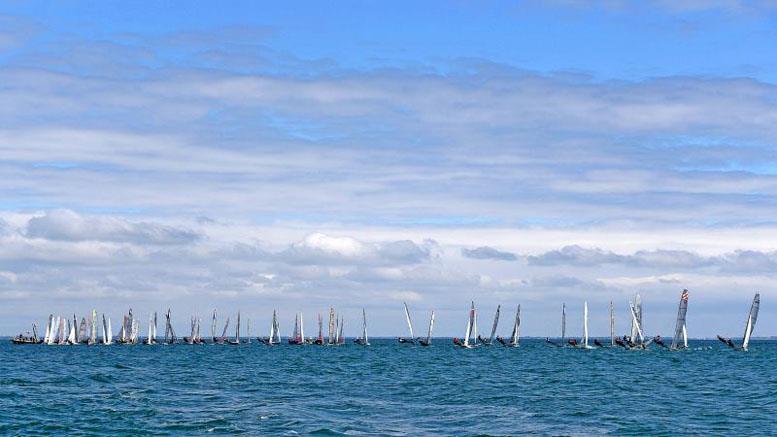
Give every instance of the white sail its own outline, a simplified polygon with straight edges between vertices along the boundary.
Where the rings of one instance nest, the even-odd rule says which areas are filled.
[[[44,344],[49,344],[49,342],[51,335],[52,328],[53,314],[49,316],[46,327],[44,338]]]
[[[496,332],[500,315],[501,305],[498,305],[495,315],[494,320],[488,342],[490,344],[492,343]]]
[[[645,342],[640,324],[637,318],[637,314],[634,305],[630,303],[630,309],[632,317],[632,326],[634,331],[636,331],[636,335],[639,339],[640,344],[641,343]],[[632,336],[632,342],[634,339]]]
[[[92,314],[91,330],[89,343],[92,344],[96,344],[97,342],[97,314],[96,309],[93,309]]]
[[[631,333],[630,335],[633,342],[639,335],[638,331],[643,330],[642,323],[642,307],[641,298],[638,292],[635,296],[634,302],[632,306],[633,308],[633,316],[631,328]]]
[[[338,340],[338,344],[344,344],[345,340],[344,333],[343,335],[344,325],[344,318],[345,317],[341,316],[339,326]]]
[[[271,321],[271,327],[269,337],[269,344],[273,344],[275,335],[275,331],[276,313],[274,309],[273,313],[273,317]]]
[[[683,347],[687,349],[688,347],[688,342],[687,329],[685,324],[683,324],[682,333],[683,331]]]
[[[69,333],[67,339],[67,343],[71,344],[72,345],[77,344],[77,329],[75,315],[71,326],[70,321],[67,322],[70,326]]]
[[[63,318],[60,319],[60,324],[59,339],[58,344],[62,345],[67,343],[68,338],[70,329],[69,326],[70,321]]]
[[[433,310],[431,313],[428,331],[427,335],[426,344],[429,345],[431,344],[432,333],[433,329],[435,314]]]
[[[473,329],[472,327],[473,332],[472,336],[473,340],[473,343],[476,343],[478,338],[477,317],[477,312],[474,308],[474,302],[473,305]]]
[[[403,301],[406,317],[406,319],[408,326],[410,334],[410,339],[415,339],[414,334],[410,316],[407,304]]]
[[[213,311],[211,327],[211,336],[213,341],[215,342],[216,340],[216,334],[217,316],[217,312],[215,308]]]
[[[299,321],[300,331],[299,333],[302,344],[305,344],[304,327],[303,314],[304,313],[300,312],[299,317]]]
[[[748,350],[750,340],[755,327],[755,323],[756,323],[760,305],[760,294],[756,293],[753,300],[746,325],[745,332],[744,337],[743,335],[742,349],[746,351]]]
[[[363,344],[365,345],[369,345],[369,342],[367,332],[366,310],[363,307],[363,331],[362,336]]]
[[[562,303],[562,321],[561,326],[562,324],[561,331],[561,339],[563,345],[563,343],[565,338],[566,320],[566,316],[565,303]]]
[[[469,347],[470,343],[469,341],[471,332],[473,318],[474,312],[474,303],[472,303],[472,306],[468,316],[466,329],[465,334],[464,341],[463,343],[464,347]]]
[[[512,331],[510,340],[509,344],[514,346],[519,344],[520,338],[520,303],[517,308],[516,313],[513,330]]]

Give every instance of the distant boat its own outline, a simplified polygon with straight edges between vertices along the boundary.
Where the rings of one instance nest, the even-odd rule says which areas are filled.
[[[274,309],[272,319],[269,337],[262,339],[260,339],[264,344],[269,345],[279,345],[281,342],[281,338],[279,330],[279,324],[277,318],[277,313]]]
[[[169,308],[165,316],[166,318],[166,325],[164,341],[165,344],[175,344],[177,340],[174,330],[171,323],[171,312]]]
[[[93,345],[98,343],[97,335],[97,313],[95,309],[93,309],[91,317],[90,330],[90,336],[87,342],[88,345]]]
[[[434,322],[435,314],[433,310],[431,313],[429,324],[428,331],[426,339],[421,339],[419,342],[420,345],[426,347],[430,346],[432,341],[432,333]]]
[[[689,293],[687,289],[684,289],[681,294],[676,323],[674,336],[670,348],[671,350],[688,349],[688,340],[686,322],[686,317],[688,306]]]
[[[520,325],[521,321],[520,317],[521,309],[520,303],[517,307],[514,323],[513,329],[509,340],[505,340],[505,339],[501,337],[497,337],[497,339],[503,346],[510,347],[518,347],[520,342]]]
[[[231,345],[239,345],[241,341],[240,340],[240,331],[241,321],[240,312],[238,312],[237,316],[237,320],[235,332],[235,336],[234,340],[230,340],[228,343]]]
[[[323,319],[321,313],[319,313],[318,316],[318,335],[313,344],[318,345],[324,345],[325,343],[323,333]]]
[[[610,346],[613,347],[616,345],[615,338],[615,319],[614,306],[612,301],[610,301],[610,326],[611,342]]]
[[[493,342],[497,327],[500,315],[501,305],[498,305],[497,309],[495,313],[494,319],[490,336],[487,341],[479,336],[478,335],[478,339],[481,344],[485,346],[490,346]]]
[[[593,347],[589,345],[588,319],[588,307],[587,302],[584,302],[583,321],[583,335],[579,343],[574,339],[569,340],[569,344],[575,347],[586,349],[593,349]]]
[[[368,339],[367,330],[366,310],[363,307],[363,326],[362,333],[361,337],[358,338],[354,340],[355,343],[361,345],[365,346],[369,346],[370,344]]]
[[[32,325],[32,334],[28,333],[25,335],[20,334],[16,337],[12,338],[11,341],[14,344],[39,344],[43,343],[43,340],[39,339],[37,330],[37,326],[34,322]]]
[[[405,301],[403,303],[406,317],[406,321],[409,329],[410,336],[409,338],[399,337],[398,340],[399,343],[413,344],[417,343],[414,335],[413,328],[410,316],[408,307]]]
[[[456,338],[453,339],[454,344],[463,348],[471,349],[479,346],[477,339],[478,338],[477,331],[477,313],[473,302],[472,301],[466,328],[465,335],[463,340]]]
[[[646,342],[643,333],[643,329],[641,324],[642,320],[642,309],[639,294],[636,294],[635,303],[630,303],[629,307],[632,318],[632,331],[636,335],[629,338],[627,343],[630,348],[645,349],[651,342]]]
[[[344,324],[344,317],[340,315],[339,324],[339,328],[337,332],[335,343],[337,345],[341,345],[345,344],[345,338],[343,334]]]
[[[742,343],[740,346],[736,346],[730,338],[725,338],[719,335],[716,337],[722,342],[731,348],[737,350],[748,351],[750,341],[754,330],[758,315],[760,304],[760,294],[756,293],[753,299],[746,323],[745,330],[743,337]]]
[[[564,347],[565,343],[566,316],[565,303],[562,303],[562,307],[561,330],[561,335],[560,342],[553,342],[550,338],[546,338],[546,342],[557,347]]]
[[[305,345],[304,330],[302,319],[302,313],[295,315],[294,327],[292,335],[288,340],[289,345]]]
[[[108,317],[106,321],[105,313],[102,316],[103,328],[102,335],[103,345],[109,345],[113,344],[113,339],[111,323]]]
[[[152,345],[156,344],[157,317],[157,313],[155,311],[149,319],[148,334],[145,344]]]

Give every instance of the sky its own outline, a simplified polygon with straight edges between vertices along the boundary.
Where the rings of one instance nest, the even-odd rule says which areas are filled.
[[[777,2],[724,0],[441,2],[212,2],[10,1],[0,4],[0,332],[13,335],[52,314],[85,314],[93,308],[117,321],[130,306],[141,319],[170,308],[180,331],[193,314],[208,319],[212,310],[252,319],[253,333],[268,331],[273,308],[279,311],[282,330],[291,331],[294,313],[302,311],[308,327],[332,305],[346,317],[346,335],[358,335],[362,307],[367,311],[373,336],[406,335],[402,302],[409,304],[417,331],[424,331],[431,310],[436,311],[436,335],[463,336],[470,300],[480,308],[481,326],[488,326],[497,304],[510,316],[521,303],[524,336],[559,336],[561,304],[567,304],[569,335],[581,334],[583,301],[589,302],[592,335],[609,335],[608,302],[614,302],[618,333],[628,330],[628,304],[636,292],[643,296],[645,333],[671,336],[681,289],[690,289],[688,328],[691,337],[740,336],[753,293],[763,294],[756,336],[777,335],[775,279],[777,259]]]

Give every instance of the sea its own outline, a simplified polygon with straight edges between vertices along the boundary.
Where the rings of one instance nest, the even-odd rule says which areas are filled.
[[[424,436],[605,435],[777,435],[777,341],[753,341],[749,352],[734,351],[715,341],[691,341],[689,350],[677,352],[654,348],[647,350],[556,348],[539,339],[524,339],[518,349],[494,346],[468,350],[454,347],[450,339],[434,339],[431,348],[400,344],[394,339],[372,339],[369,348],[351,344],[336,347],[247,344],[241,345],[69,346],[13,345],[5,338],[0,345],[0,435],[206,435]]]

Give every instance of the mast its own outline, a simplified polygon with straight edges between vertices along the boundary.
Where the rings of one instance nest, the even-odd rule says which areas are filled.
[[[745,332],[743,338],[742,349],[747,352],[750,340],[755,327],[759,310],[760,304],[760,294],[756,293],[753,300],[746,325]]]
[[[589,347],[588,342],[589,337],[588,332],[588,308],[587,301],[585,301],[584,304],[584,318],[583,335],[583,339],[582,343],[584,348],[588,348]]]
[[[492,327],[492,328],[488,342],[490,344],[492,343],[496,332],[499,319],[500,315],[501,305],[498,305],[495,315],[494,320]]]
[[[687,340],[686,317],[687,309],[688,305],[689,293],[687,289],[684,289],[681,294],[676,322],[675,331],[670,349],[675,350],[679,349],[683,347],[687,347]]]
[[[615,346],[615,318],[613,302],[611,300],[610,302],[610,324],[611,342],[611,346]]]
[[[404,307],[406,316],[406,320],[407,322],[410,334],[410,338],[411,340],[415,338],[408,308],[406,302],[403,302]]]

